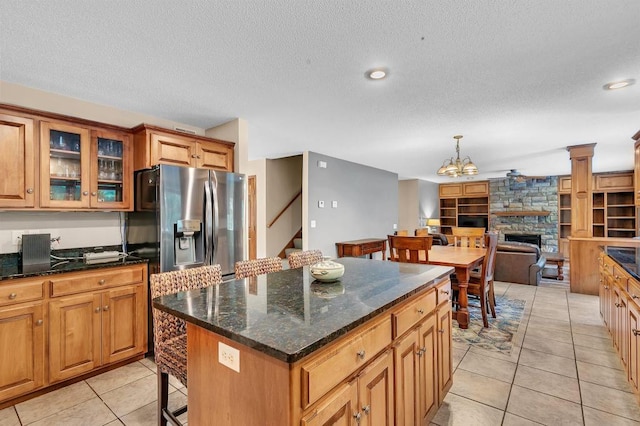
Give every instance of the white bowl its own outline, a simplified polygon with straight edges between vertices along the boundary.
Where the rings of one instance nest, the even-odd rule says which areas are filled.
[[[317,280],[321,282],[334,282],[343,276],[344,272],[344,265],[338,263],[331,260],[324,260],[311,266],[310,267],[310,272],[313,277]]]

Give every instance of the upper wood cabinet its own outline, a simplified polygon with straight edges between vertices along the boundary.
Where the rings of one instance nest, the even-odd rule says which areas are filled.
[[[35,207],[36,189],[34,129],[33,119],[0,113],[0,159],[0,207],[11,207],[20,208]]]
[[[134,134],[135,154],[134,166],[135,170],[145,169],[160,164],[166,164],[189,167],[204,168],[227,171],[233,171],[234,163],[234,143],[193,135],[187,135],[179,132],[143,124],[133,129]]]
[[[489,192],[489,185],[488,181],[476,181],[472,182],[439,184],[439,194],[440,198],[452,198],[466,196],[488,196]]]
[[[64,209],[94,209],[131,210],[133,194],[132,175],[132,148],[129,134],[97,129],[90,129],[62,122],[42,121],[40,127],[40,206]]]
[[[38,209],[71,210],[102,209],[128,211],[133,208],[133,138],[127,129],[72,117],[14,106],[0,104],[0,207],[10,209]]]
[[[632,137],[636,141],[634,145],[635,160],[634,165],[634,182],[635,204],[636,206],[640,206],[640,130]]]

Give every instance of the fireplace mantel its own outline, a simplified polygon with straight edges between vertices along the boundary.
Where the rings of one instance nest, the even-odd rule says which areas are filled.
[[[501,216],[547,216],[551,213],[548,211],[500,211],[498,212],[491,212],[492,215]]]

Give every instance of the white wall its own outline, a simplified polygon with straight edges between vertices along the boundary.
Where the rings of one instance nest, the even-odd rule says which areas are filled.
[[[62,249],[99,246],[122,245],[120,222],[121,213],[113,212],[40,212],[0,212],[0,253],[17,253],[21,248],[13,244],[12,237],[12,231],[31,231],[27,233],[50,233],[52,238],[60,237],[60,242],[52,244],[52,249]]]
[[[407,230],[411,236],[414,230],[419,227],[419,187],[417,179],[413,179],[409,180],[402,180],[398,181],[398,230]]]
[[[367,238],[385,238],[393,232],[393,225],[398,223],[398,174],[312,152],[305,152],[303,164],[303,193],[308,197],[303,200],[303,229],[305,249],[321,249],[324,255],[333,257],[337,256],[336,242]],[[326,162],[327,168],[318,167],[318,161]],[[324,209],[317,206],[321,199],[326,203]],[[317,223],[315,228],[310,227],[311,219]],[[332,201],[337,201],[338,208],[332,208]],[[380,259],[379,252],[376,257]]]

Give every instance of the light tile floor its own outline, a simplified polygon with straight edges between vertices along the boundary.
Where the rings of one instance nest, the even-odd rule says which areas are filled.
[[[522,425],[537,424],[560,425],[637,425],[640,420],[640,407],[626,380],[624,372],[611,344],[611,340],[600,319],[597,297],[569,293],[566,285],[529,286],[496,282],[496,292],[506,297],[526,300],[525,312],[510,356],[454,343],[454,383],[441,408],[431,422],[436,425]],[[147,358],[0,411],[0,426],[39,425],[97,425],[156,425],[156,370],[152,360]],[[170,405],[176,407],[185,403],[187,391],[178,381],[171,379]],[[186,421],[186,414],[180,419]]]

